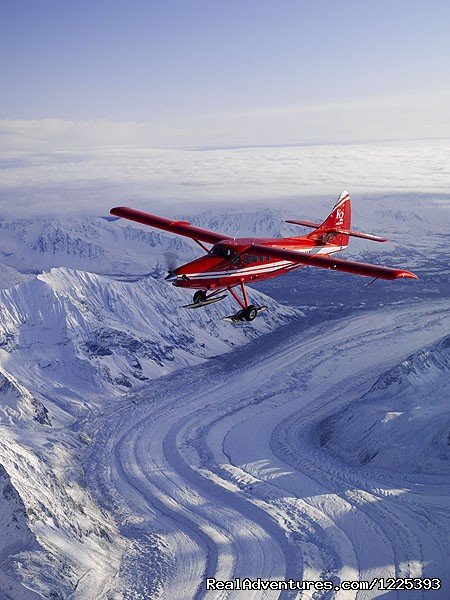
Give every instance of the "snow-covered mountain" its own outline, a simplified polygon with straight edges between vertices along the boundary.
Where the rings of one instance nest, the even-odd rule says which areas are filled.
[[[4,366],[4,415],[9,419],[22,417],[25,411],[45,421],[45,404],[64,397],[64,388],[70,390],[70,400],[59,407],[73,415],[77,405],[94,401],[99,392],[120,395],[154,377],[225,351],[281,324],[300,313],[285,307],[278,307],[269,299],[252,290],[251,296],[256,303],[267,304],[274,309],[264,313],[250,326],[231,327],[220,318],[237,310],[229,299],[202,311],[188,311],[181,306],[190,301],[190,293],[173,287],[162,280],[167,270],[166,260],[188,260],[198,253],[198,247],[187,240],[116,219],[104,218],[72,218],[64,220],[45,219],[0,221],[0,282],[0,312],[0,363]],[[239,227],[249,233],[251,228],[270,229],[275,233],[283,226],[281,214],[276,211],[264,211],[254,219],[254,213],[236,214],[233,222],[229,222],[228,215],[212,215],[206,225],[227,231]]]
[[[119,219],[70,217],[65,219],[48,217],[35,219],[0,219],[0,288],[5,288],[28,279],[37,273],[61,266],[115,277],[128,278],[146,275],[160,277],[168,270],[165,252],[169,252],[180,263],[199,255],[200,250],[196,244],[186,238],[178,237]],[[353,238],[345,255],[351,257],[369,259],[394,266],[405,261],[410,269],[430,262],[431,255],[442,270],[439,248],[442,242],[441,224],[447,217],[447,204],[438,200],[415,198],[401,200],[389,197],[373,199],[358,198],[353,204],[354,228],[385,235],[390,238],[389,244],[377,244]],[[304,228],[286,223],[285,218],[301,218],[322,221],[332,209],[334,198],[321,200],[301,201],[296,208],[284,212],[280,209],[214,210],[194,215],[172,215],[200,226],[235,236],[262,236],[301,235],[308,231]]]
[[[27,275],[62,266],[101,274],[130,276],[148,274],[161,275],[165,270],[163,251],[169,250],[184,256],[196,250],[187,241],[139,226],[133,226],[117,220],[113,221],[106,218],[79,218],[57,219],[44,218],[35,220],[0,220],[0,262],[4,267],[18,271],[22,274],[14,283],[21,281]],[[10,287],[13,274],[5,270],[5,275],[0,278],[0,288]]]
[[[0,525],[2,529],[0,584],[1,597],[6,599],[51,598],[62,600],[78,589],[83,597],[83,576],[88,573],[93,576],[89,583],[90,589],[97,593],[104,591],[104,582],[113,576],[119,565],[124,546],[113,521],[94,504],[87,493],[77,482],[75,474],[78,469],[73,450],[74,441],[52,433],[48,427],[43,430],[28,428],[14,431],[2,427],[0,445],[0,484],[3,488],[0,498]]]
[[[2,416],[1,421],[6,424],[15,424],[20,421],[27,421],[31,418],[42,424],[51,424],[46,407],[38,400],[22,385],[17,380],[17,379],[3,369],[0,369],[0,395],[1,399],[0,410]]]
[[[446,336],[435,343],[416,352],[381,375],[376,382],[364,396],[351,404],[341,413],[333,416],[320,426],[320,439],[326,447],[352,462],[400,472],[435,474],[442,478],[450,476],[450,407],[448,402],[450,395],[450,336]]]
[[[0,559],[2,566],[0,574],[0,593],[2,598],[22,598],[26,600],[38,598],[38,595],[29,590],[19,582],[17,565],[21,557],[26,560],[26,552],[39,554],[39,545],[28,524],[27,513],[23,500],[13,485],[9,476],[3,465],[0,465]]]
[[[320,363],[327,332],[318,336],[311,351],[301,311],[280,305],[252,288],[249,293],[254,302],[270,306],[251,324],[231,325],[220,318],[237,310],[229,299],[195,312],[181,307],[190,301],[191,294],[163,282],[168,260],[186,261],[200,253],[196,245],[187,240],[110,218],[42,219],[0,220],[0,526],[8,533],[0,550],[0,592],[7,598],[123,598],[123,580],[141,589],[163,589],[175,560],[177,540],[193,551],[188,563],[175,572],[190,579],[190,590],[197,587],[206,543],[208,557],[221,554],[222,535],[212,541],[190,514],[209,504],[189,491],[199,481],[196,474],[181,480],[165,496],[157,484],[159,474],[188,473],[172,453],[171,428],[175,419],[183,432],[184,418],[198,412],[201,437],[208,438],[209,417],[214,427],[245,406],[270,411],[274,397],[292,383],[287,363],[292,361],[297,373],[290,403],[315,359]],[[420,468],[441,468],[445,429],[439,430],[439,455],[431,449],[432,429],[437,435],[439,403],[427,414],[409,399],[411,386],[439,399],[438,384],[443,389],[448,344],[445,340],[410,359],[418,376],[400,369],[402,384],[389,383],[394,375],[383,376],[359,406],[374,406],[385,392],[404,401],[404,416],[390,420],[402,427],[383,432],[384,437],[399,436],[405,448],[430,415],[430,437],[422,450],[427,459]],[[327,211],[310,204],[308,211],[284,216],[279,210],[209,212],[190,219],[201,226],[236,235],[287,235],[302,231],[283,222],[285,217],[320,219]],[[416,243],[418,220],[412,211],[385,214],[380,204],[373,211],[373,233],[383,233],[383,222],[392,223],[392,233],[409,231],[387,259],[388,248],[370,250],[387,254],[385,264],[400,264],[418,248],[418,264],[430,258],[431,238]],[[269,464],[271,458],[264,447],[275,424],[268,419],[258,431],[244,425],[249,437],[240,437],[239,450],[251,456],[236,464]],[[253,524],[254,509],[244,509],[249,530],[269,557],[264,540],[271,539],[271,517]],[[355,428],[354,434],[366,451],[378,443],[375,437],[368,440]],[[291,559],[283,535],[278,532],[276,546],[282,548],[287,564]],[[367,246],[355,244],[350,255],[369,257]],[[298,299],[307,303],[303,282],[291,290]],[[286,336],[292,339],[281,363],[277,361],[278,348],[283,348]],[[350,292],[339,282],[338,300],[345,303]],[[196,431],[182,447],[191,457]],[[233,499],[232,506],[238,524],[243,505]],[[258,510],[272,502],[274,496],[262,494]],[[156,461],[150,479],[143,465],[146,460]],[[234,405],[217,391],[228,385]],[[448,267],[443,261],[435,266],[443,278]],[[234,350],[222,363],[213,357]],[[398,452],[396,462],[407,465],[407,459]],[[229,536],[240,547],[239,532]],[[259,368],[259,356],[265,353],[265,365]],[[186,488],[187,510],[180,498]],[[436,231],[433,221],[425,221],[431,232]],[[201,376],[212,365],[206,383]],[[134,430],[139,447],[134,456]],[[115,454],[114,465],[109,463],[109,451]],[[332,364],[335,358],[331,346],[328,359]],[[195,543],[185,542],[194,531]],[[228,442],[217,446],[220,455]],[[137,575],[134,564],[143,566]],[[108,484],[118,479],[118,488]],[[206,449],[202,461],[211,455]],[[270,574],[280,575],[276,567]]]
[[[167,260],[164,253],[169,252],[180,261],[192,259],[201,252],[196,244],[188,239],[175,236],[115,218],[75,218],[59,219],[55,218],[0,220],[0,288],[9,287],[43,270],[62,266],[110,276],[130,277],[136,275],[152,275],[159,278],[167,269]],[[233,235],[276,235],[293,233],[296,229],[284,223],[282,213],[277,210],[249,211],[243,212],[234,210],[227,213],[219,212],[202,214],[190,220],[202,226]]]
[[[147,277],[134,282],[124,282],[86,272],[59,267],[0,293],[0,374],[5,378],[1,388],[4,397],[3,412],[10,420],[14,413],[18,418],[27,410],[38,421],[53,421],[55,417],[44,408],[57,403],[60,409],[72,416],[97,402],[100,395],[119,396],[151,379],[186,365],[196,364],[211,356],[222,353],[288,321],[299,313],[286,307],[281,307],[257,292],[251,293],[256,302],[267,303],[272,307],[252,324],[233,327],[220,318],[236,311],[229,298],[205,311],[188,311],[181,306],[186,300],[186,294],[166,283]]]
[[[181,307],[191,296],[163,281],[165,250],[185,259],[197,252],[187,241],[107,219],[73,219],[64,222],[44,219],[35,221],[0,221],[1,286],[0,297],[0,463],[3,491],[0,519],[5,534],[0,573],[0,590],[5,598],[66,597],[76,589],[79,598],[85,597],[84,580],[93,596],[109,593],[105,586],[118,570],[125,545],[112,520],[95,506],[82,485],[83,474],[76,456],[89,442],[89,437],[77,423],[126,396],[132,389],[140,389],[150,380],[189,365],[195,365],[253,339],[302,314],[282,306],[255,291],[250,294],[254,301],[271,307],[253,323],[234,327],[220,318],[237,310],[229,299],[202,311],[189,311]]]

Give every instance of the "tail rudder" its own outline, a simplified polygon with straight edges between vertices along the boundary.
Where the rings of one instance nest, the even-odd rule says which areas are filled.
[[[336,232],[350,230],[351,226],[351,200],[347,191],[343,191],[340,195],[333,208],[330,214],[316,230],[306,236],[311,239],[323,241],[325,243],[331,242],[339,246],[347,246],[349,241],[349,235]]]

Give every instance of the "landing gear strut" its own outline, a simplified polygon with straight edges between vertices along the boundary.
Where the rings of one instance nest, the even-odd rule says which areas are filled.
[[[259,306],[259,307],[249,304],[249,300],[247,294],[244,283],[240,282],[243,300],[238,296],[232,287],[228,287],[227,289],[237,302],[241,308],[236,314],[224,317],[224,319],[235,323],[247,321],[248,322],[253,321],[260,312],[267,309],[267,306]],[[208,294],[205,290],[198,290],[194,293],[192,303],[184,306],[184,308],[195,309],[214,303],[226,298],[226,294],[219,295],[221,290],[214,291]]]
[[[247,294],[243,280],[240,283],[243,299],[242,301],[231,286],[227,288],[230,293],[235,299],[241,307],[240,311],[234,315],[224,317],[224,319],[232,322],[253,321],[256,317],[260,311],[267,309],[267,306],[257,307],[249,303]]]

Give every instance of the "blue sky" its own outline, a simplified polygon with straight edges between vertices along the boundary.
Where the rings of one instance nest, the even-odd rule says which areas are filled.
[[[415,1],[291,0],[157,0],[106,1],[4,0],[1,4],[0,33],[0,60],[3,83],[0,99],[0,133],[6,146],[40,140],[54,145],[105,144],[163,146],[345,142],[387,139],[450,137],[448,120],[450,45],[448,30],[450,3],[444,0]]]
[[[343,190],[448,190],[450,122],[449,40],[450,4],[447,0],[270,0],[0,0],[0,65],[2,80],[0,103],[0,213],[5,214],[20,206],[24,214],[69,211],[106,213],[111,202],[131,204],[157,212],[170,202],[240,202],[242,198],[291,198],[324,192],[334,198]]]

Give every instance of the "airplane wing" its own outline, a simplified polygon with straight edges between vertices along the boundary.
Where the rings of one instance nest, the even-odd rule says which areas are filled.
[[[262,255],[269,256],[316,267],[336,270],[359,275],[390,280],[401,278],[407,278],[418,279],[418,276],[411,272],[400,269],[396,269],[374,265],[367,263],[358,262],[335,258],[330,256],[305,254],[301,252],[257,244],[253,244],[244,251]]]
[[[208,243],[214,244],[227,239],[231,239],[231,237],[226,235],[193,226],[188,222],[168,219],[155,215],[127,207],[115,207],[110,210],[110,214],[167,231],[176,234],[188,237],[195,240],[199,240]]]

